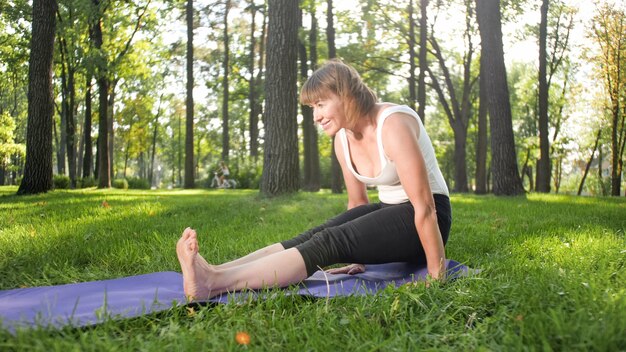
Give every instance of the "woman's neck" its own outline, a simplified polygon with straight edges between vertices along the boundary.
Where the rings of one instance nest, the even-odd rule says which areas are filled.
[[[347,131],[353,136],[355,140],[362,140],[364,136],[371,131],[374,131],[376,127],[376,118],[381,108],[380,104],[376,104],[369,110],[368,114],[362,117],[357,121],[356,125],[351,128],[346,128]]]

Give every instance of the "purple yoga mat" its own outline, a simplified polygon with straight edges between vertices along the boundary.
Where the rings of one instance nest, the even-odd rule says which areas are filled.
[[[19,328],[48,327],[60,328],[67,326],[78,327],[97,324],[109,319],[131,318],[146,314],[167,310],[174,306],[186,304],[181,274],[174,272],[159,272],[109,280],[86,282],[73,284],[16,289],[0,291],[0,326],[12,332]],[[404,263],[389,263],[377,265],[366,265],[365,273],[354,275],[333,275],[318,271],[294,289],[286,289],[286,293],[322,298],[329,297],[373,294],[391,284],[397,286],[413,281],[423,281],[427,273],[426,268]],[[223,303],[242,301],[251,298],[267,298],[259,291],[243,291],[214,297],[208,302]],[[448,260],[448,277],[455,278],[467,275],[469,271],[467,267],[452,260]]]

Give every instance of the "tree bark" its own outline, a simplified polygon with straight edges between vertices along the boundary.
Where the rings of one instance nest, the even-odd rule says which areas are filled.
[[[83,134],[84,144],[83,171],[82,176],[84,178],[92,176],[93,160],[93,152],[91,131],[92,127],[92,123],[91,84],[92,78],[90,74],[86,77],[85,96],[85,103],[84,130]]]
[[[598,147],[599,142],[601,135],[601,129],[599,129],[597,133],[596,139],[594,145],[590,158],[587,164],[586,165],[582,178],[578,188],[577,195],[581,196],[584,185],[587,176],[589,171],[596,151]],[[599,169],[601,169],[601,165],[599,163]],[[601,177],[601,172],[600,175]]]
[[[426,87],[425,78],[428,65],[427,58],[427,9],[429,0],[420,0],[420,37],[419,60],[419,69],[417,93],[418,94],[417,99],[418,108],[417,113],[425,126]]]
[[[230,0],[226,0],[225,4],[223,37],[224,45],[223,72],[223,88],[222,111],[222,160],[228,161],[230,149],[229,114],[229,68],[230,62],[229,57],[230,55],[229,50],[230,42],[229,44],[228,21],[228,17],[231,5]]]
[[[482,45],[482,54],[485,58],[485,62],[490,69],[487,76],[487,88],[491,133],[491,144],[493,179],[493,193],[497,195],[519,195],[524,193],[518,170],[512,125],[512,119],[503,49],[499,1],[491,0],[476,0],[476,10]]]
[[[539,131],[540,157],[537,162],[536,175],[536,191],[544,193],[550,193],[551,168],[549,139],[548,122],[549,119],[548,114],[549,88],[547,80],[547,29],[549,0],[542,0],[541,11],[541,16],[539,36],[539,75],[538,79],[539,83],[539,117]]]
[[[319,155],[317,145],[317,131],[313,122],[313,112],[310,106],[304,105],[299,105],[303,116],[302,127],[303,132],[304,170],[303,189],[312,192],[317,192],[320,188]],[[302,81],[307,80],[309,67],[306,47],[302,39],[299,43],[300,63],[300,74]],[[309,34],[309,43],[311,46],[316,45],[317,24],[315,18],[315,8],[313,7],[311,15],[312,24],[311,25],[311,31]],[[311,56],[311,65],[314,65],[314,60]],[[316,52],[316,49],[311,48],[311,52]],[[302,18],[302,10],[299,17]],[[318,59],[315,56],[315,61]]]
[[[473,61],[474,47],[471,38],[471,20],[473,16],[473,10],[468,6],[465,35],[468,44],[467,49],[463,56],[463,77],[460,82],[461,88],[460,90],[461,96],[457,96],[457,89],[454,82],[459,80],[454,80],[446,64],[446,61],[434,36],[432,36],[430,41],[433,48],[433,53],[439,63],[448,95],[446,96],[436,76],[429,70],[433,86],[437,92],[440,102],[444,109],[454,133],[455,145],[454,163],[455,167],[454,188],[454,192],[468,192],[467,163],[466,157],[467,131],[471,114],[471,110],[472,88],[476,82],[476,78],[472,76],[471,66]]]
[[[115,152],[115,133],[113,121],[114,121],[114,110],[116,95],[116,88],[119,81],[119,77],[110,81],[107,77],[108,92],[107,109],[107,120],[108,142],[108,150],[110,170],[110,179],[114,181],[116,172],[115,165],[115,160],[114,156]]]
[[[415,33],[414,6],[413,0],[409,0],[408,10],[409,32],[409,76],[408,80],[409,98],[409,105],[414,111],[416,108],[416,103],[417,99],[416,92],[416,77],[415,73],[416,67],[415,63],[416,57],[415,48],[416,44]]]
[[[194,145],[193,141],[194,127],[194,111],[193,88],[194,83],[193,76],[193,19],[194,13],[193,4],[193,0],[187,0],[186,10],[187,32],[187,47],[186,62],[187,66],[186,105],[186,124],[185,147],[185,171],[184,188],[190,189],[195,187],[194,166]]]
[[[254,80],[255,97],[254,114],[250,122],[250,152],[256,163],[259,151],[259,126],[258,128],[259,115],[264,122],[263,107],[261,103],[262,99],[261,94],[264,66],[265,49],[267,21],[267,10],[262,6],[263,20],[261,31],[261,36],[259,42],[259,68],[255,79]]]
[[[249,154],[251,158],[256,158],[258,154],[258,145],[252,141],[259,137],[256,133],[253,135],[254,131],[258,129],[258,114],[256,110],[257,100],[257,89],[255,77],[256,38],[255,36],[256,28],[256,14],[258,9],[252,0],[249,7],[251,14],[250,41],[249,58],[248,67],[250,75],[248,82],[249,88],[248,95],[249,107],[250,111],[249,116],[249,133],[250,137]]]
[[[477,130],[476,157],[476,172],[475,177],[476,179],[475,194],[483,194],[487,193],[487,153],[488,146],[487,123],[488,105],[487,100],[488,100],[486,88],[486,68],[483,57],[481,54],[480,63],[479,90],[478,132]]]
[[[334,138],[333,136],[331,146],[331,192],[337,194],[342,193],[343,185],[343,180],[341,168],[334,149]],[[336,57],[335,34],[333,8],[333,0],[327,0],[327,26],[326,31],[328,47],[328,55],[329,59],[337,58]]]
[[[297,192],[299,184],[297,121],[297,84],[298,2],[291,0],[269,0],[268,5],[269,22],[267,44],[267,76],[265,85],[266,97],[266,136],[265,140],[263,174],[261,184],[261,193],[268,196]]]
[[[52,81],[54,48],[57,4],[56,0],[33,0],[33,7],[31,49],[29,63],[29,75],[27,131],[26,160],[23,179],[17,193],[20,195],[46,192],[53,188],[52,169],[52,127],[54,110]]]
[[[109,82],[107,78],[107,71],[106,66],[96,67],[96,81],[98,88],[99,100],[98,123],[97,156],[97,166],[98,188],[111,188],[109,154],[108,119],[108,100]],[[96,50],[102,50],[103,43],[102,24],[102,19],[100,11],[100,0],[92,0],[95,8],[98,14],[91,25],[90,32],[90,36]]]

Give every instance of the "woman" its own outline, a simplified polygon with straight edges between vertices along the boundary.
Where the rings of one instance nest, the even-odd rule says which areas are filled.
[[[247,288],[256,289],[268,286],[285,286],[300,282],[322,267],[337,263],[358,263],[328,271],[332,273],[356,274],[365,271],[364,264],[395,262],[426,263],[430,276],[438,280],[445,275],[445,246],[451,225],[451,212],[447,186],[439,169],[431,142],[417,114],[409,107],[377,102],[377,97],[362,81],[358,73],[352,67],[333,59],[314,72],[304,85],[300,97],[302,103],[312,106],[316,123],[330,136],[335,136],[334,146],[343,174],[348,196],[348,211],[292,239],[271,245],[233,261],[220,265],[211,265],[198,254],[197,236],[194,230],[186,228],[177,244],[177,254],[182,268],[185,292],[190,300],[201,300],[223,293]],[[380,203],[369,204],[366,184],[378,185]]]
[[[219,174],[220,172],[219,181],[219,187],[224,187],[226,186],[225,182],[226,179],[230,174],[229,170],[227,166],[224,161],[220,161],[219,168]]]

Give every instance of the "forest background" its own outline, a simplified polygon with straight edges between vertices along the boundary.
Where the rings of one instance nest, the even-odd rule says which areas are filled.
[[[158,0],[60,0],[55,2],[54,50],[52,54],[52,93],[53,102],[51,148],[55,188],[101,186],[141,188],[207,187],[220,160],[227,161],[241,188],[263,188],[261,175],[268,174],[266,159],[273,151],[285,149],[297,171],[296,188],[315,191],[325,187],[341,192],[336,165],[332,162],[331,141],[313,127],[310,110],[302,106],[286,116],[267,102],[272,92],[268,71],[285,67],[298,83],[278,92],[295,101],[299,87],[313,69],[330,57],[338,57],[355,67],[383,101],[409,105],[418,111],[433,141],[442,171],[452,191],[486,193],[493,190],[493,153],[498,144],[489,143],[488,111],[481,72],[481,39],[475,1],[360,0],[346,1],[300,1],[297,16],[290,16],[285,6],[273,8],[261,0],[186,1]],[[501,16],[511,126],[514,137],[514,172],[525,191],[604,195],[624,195],[623,169],[626,105],[626,5],[618,1],[513,0],[498,2]],[[1,0],[0,11],[0,184],[19,184],[25,169],[29,111],[29,60],[36,42],[33,38],[36,5],[47,1]],[[298,34],[291,55],[272,45],[271,17],[293,26],[284,30]],[[290,141],[293,134],[298,147],[268,145],[268,140]],[[273,122],[275,115],[287,120],[287,129]],[[109,171],[99,167],[105,160],[110,166]],[[265,187],[276,194],[274,184]],[[104,134],[109,143],[100,145]]]

